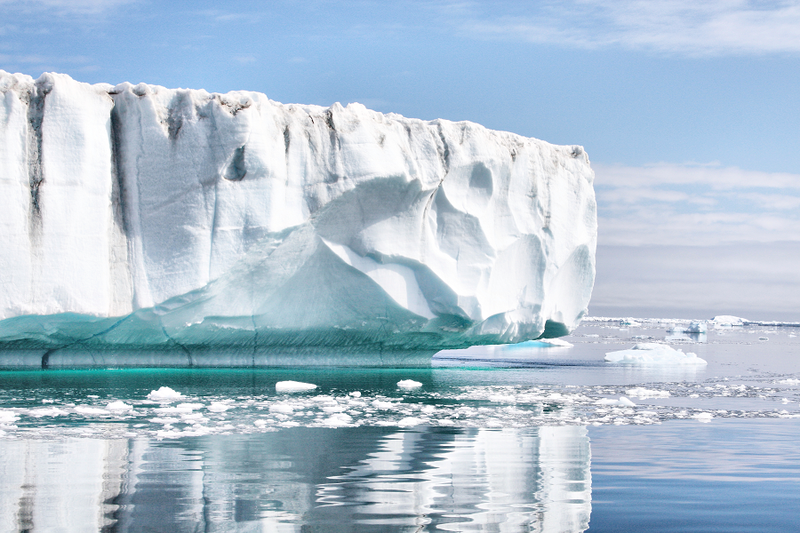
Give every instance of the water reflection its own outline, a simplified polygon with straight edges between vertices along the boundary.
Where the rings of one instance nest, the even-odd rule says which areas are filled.
[[[587,530],[591,508],[590,450],[586,428],[572,426],[492,430],[420,427],[406,430],[386,427],[338,428],[294,428],[264,434],[209,436],[168,441],[76,439],[56,442],[21,440],[0,442],[0,531],[42,531],[67,526],[67,530],[148,531],[553,531],[577,532]]]

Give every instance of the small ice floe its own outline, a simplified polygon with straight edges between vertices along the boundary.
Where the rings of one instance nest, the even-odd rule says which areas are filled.
[[[625,392],[630,396],[635,397],[640,399],[657,398],[666,398],[670,397],[670,393],[667,391],[653,390],[647,389],[640,387],[629,389]]]
[[[353,391],[349,393],[349,396],[355,398],[360,398],[361,396],[361,392],[359,391]]]
[[[322,421],[322,424],[328,427],[339,427],[348,425],[352,423],[352,417],[344,413],[336,413]]]
[[[396,423],[400,427],[412,427],[422,425],[428,422],[428,420],[423,418],[417,417],[405,417],[400,420]]]
[[[691,414],[691,418],[695,419],[700,422],[705,423],[707,423],[711,421],[714,417],[712,413],[706,412],[699,412],[701,413],[696,413],[692,415]]]
[[[595,402],[596,405],[607,406],[630,407],[634,407],[636,404],[629,399],[622,395],[618,400],[607,398],[601,398]]]
[[[397,387],[402,389],[409,390],[416,389],[422,387],[422,383],[412,380],[408,379],[406,380],[402,380],[397,383]]]
[[[154,390],[150,392],[146,397],[150,400],[160,402],[169,402],[181,399],[183,396],[183,394],[174,390],[170,387],[162,386],[158,390]]]
[[[212,412],[224,412],[234,407],[230,403],[224,402],[213,402],[206,408]]]
[[[651,343],[638,343],[630,349],[606,353],[605,357],[605,361],[613,363],[636,366],[675,365],[706,365],[707,362],[693,353],[684,353],[681,349],[676,350],[665,344]]]
[[[118,412],[125,412],[133,410],[133,406],[126,403],[120,400],[116,400],[108,403],[106,407],[107,411]]]
[[[779,384],[792,385],[800,385],[800,379],[796,379],[790,378],[791,379],[787,379],[779,380],[778,382]]]
[[[317,388],[317,385],[308,383],[293,381],[281,381],[276,383],[276,392],[290,393],[299,392],[303,392],[313,390]]]

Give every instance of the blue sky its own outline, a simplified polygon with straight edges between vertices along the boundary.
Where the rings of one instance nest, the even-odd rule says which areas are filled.
[[[587,149],[597,175],[601,246],[743,246],[800,241],[800,1],[722,0],[699,2],[695,0],[441,1],[313,1],[231,2],[128,0],[0,0],[0,69],[37,76],[44,71],[60,71],[84,82],[141,82],[222,92],[240,89],[261,91],[276,101],[322,104],[358,101],[374,109],[425,119],[467,120],[560,144],[581,144]],[[789,293],[800,301],[800,278],[789,276]]]

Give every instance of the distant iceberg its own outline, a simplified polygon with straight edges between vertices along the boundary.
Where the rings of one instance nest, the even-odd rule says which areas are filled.
[[[606,362],[637,366],[665,366],[674,365],[681,366],[685,365],[696,366],[707,365],[707,361],[699,357],[694,353],[685,353],[679,349],[677,350],[665,344],[653,343],[639,343],[629,349],[606,353],[605,358]]]
[[[592,171],[586,154],[579,146],[559,146],[466,122],[424,121],[370,111],[360,104],[321,106],[279,104],[254,91],[220,94],[147,85],[87,85],[60,74],[44,74],[38,79],[0,71],[0,279],[0,366],[162,365],[381,364],[418,364],[437,350],[563,336],[575,328],[586,311],[595,277],[596,211]]]

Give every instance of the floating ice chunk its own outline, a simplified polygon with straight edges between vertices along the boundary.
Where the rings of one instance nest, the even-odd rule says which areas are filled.
[[[283,404],[279,403],[280,404],[274,404],[269,407],[269,413],[292,414],[295,409],[293,406],[287,404]]]
[[[691,418],[693,418],[699,421],[699,422],[706,423],[710,422],[714,417],[712,413],[706,412],[702,412],[700,413],[696,413],[691,416]]]
[[[711,322],[713,323],[715,327],[720,328],[738,326],[742,326],[748,320],[746,319],[730,315],[720,315],[715,317]]]
[[[397,425],[400,427],[411,427],[421,425],[427,423],[429,420],[417,417],[406,417],[398,421]]]
[[[336,413],[321,422],[326,426],[336,427],[345,426],[352,422],[352,417],[344,413]]]
[[[9,410],[2,409],[4,410],[0,410],[0,424],[9,424],[17,421],[19,417],[16,412]]]
[[[372,403],[373,407],[377,409],[384,410],[388,410],[393,408],[394,404],[391,402],[376,399]]]
[[[228,410],[234,407],[228,403],[222,402],[212,402],[207,409],[213,412],[223,412]]]
[[[361,392],[359,391],[353,391],[349,393],[349,397],[350,396],[354,398],[358,398],[361,397]]]
[[[397,387],[399,388],[408,390],[415,389],[422,387],[422,383],[412,380],[408,379],[406,380],[402,380],[397,383]]]
[[[120,400],[116,400],[111,402],[107,404],[106,409],[110,411],[119,412],[129,411],[133,410],[133,406],[126,403]]]
[[[29,415],[38,418],[44,417],[48,417],[63,416],[69,414],[67,411],[56,407],[48,407],[46,408],[34,409],[29,412]]]
[[[800,385],[800,379],[795,379],[789,378],[791,379],[786,379],[778,381],[779,384],[794,385]]]
[[[630,349],[606,353],[605,357],[605,361],[612,363],[640,366],[673,365],[706,365],[707,362],[693,353],[684,353],[681,349],[676,350],[667,345],[655,343],[639,343]]]
[[[281,381],[276,383],[276,392],[292,393],[293,392],[301,392],[313,390],[317,388],[317,385],[308,383],[294,381],[288,380],[290,381]]]
[[[622,396],[617,400],[606,398],[599,399],[595,402],[597,405],[610,406],[630,407],[634,407],[636,404],[629,399],[624,396]]]
[[[101,415],[109,415],[110,413],[108,410],[84,405],[79,405],[74,408],[76,413],[81,414],[86,416]]]
[[[667,391],[663,391],[646,389],[641,387],[629,389],[625,392],[630,396],[635,397],[640,399],[655,398],[666,398],[670,397],[670,393]]]
[[[170,387],[162,386],[157,390],[153,390],[148,394],[147,398],[154,401],[164,402],[168,402],[177,400],[183,398],[183,394],[174,390]]]

